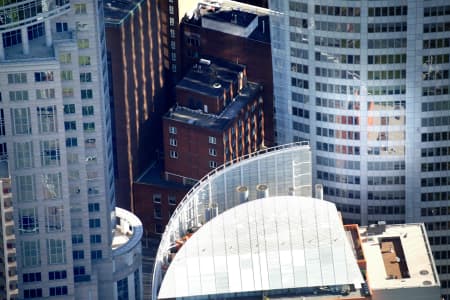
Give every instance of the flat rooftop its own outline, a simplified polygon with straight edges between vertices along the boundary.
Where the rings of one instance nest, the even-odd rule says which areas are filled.
[[[140,176],[135,182],[140,184],[155,185],[160,187],[186,190],[190,188],[177,182],[168,181],[163,178],[164,168],[162,160],[154,160],[151,164]]]
[[[245,27],[249,26],[252,21],[254,21],[257,16],[256,14],[244,11],[236,10],[220,10],[219,11],[202,15],[206,19],[210,19],[219,22],[228,23],[232,24],[236,26]]]
[[[374,290],[437,286],[440,284],[433,260],[431,251],[423,224],[400,224],[398,225],[381,225],[382,230],[376,230],[378,225],[371,227],[360,227],[360,233],[362,241],[362,246],[367,264],[367,271],[371,288]]]
[[[210,129],[222,131],[232,122],[242,108],[251,101],[256,98],[261,89],[260,83],[247,82],[247,84],[234,99],[234,101],[227,105],[220,115],[210,114],[212,113],[206,113],[200,110],[195,110],[180,106],[172,108],[164,117],[166,119],[172,120],[183,123]]]

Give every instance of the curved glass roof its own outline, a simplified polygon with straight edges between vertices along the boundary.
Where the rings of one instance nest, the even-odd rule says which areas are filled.
[[[190,237],[176,255],[167,270],[158,295],[160,299],[171,298],[284,289],[349,285],[359,288],[364,281],[351,248],[335,205],[326,201],[305,197],[281,196],[260,199],[244,203],[226,211],[204,225]]]

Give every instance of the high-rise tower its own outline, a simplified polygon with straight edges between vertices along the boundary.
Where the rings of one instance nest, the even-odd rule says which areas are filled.
[[[283,14],[271,16],[271,28],[277,136],[279,143],[300,140],[309,140],[312,148],[313,164],[313,182],[324,184],[324,198],[334,202],[341,211],[345,221],[369,224],[382,220],[389,223],[412,222],[425,222],[441,279],[443,294],[450,294],[448,268],[450,217],[449,203],[450,197],[449,177],[450,157],[450,104],[449,100],[450,6],[448,1],[408,1],[404,0],[387,3],[382,1],[293,1],[271,0],[268,7]]]
[[[113,258],[116,252],[111,248],[115,226],[115,209],[114,184],[106,56],[102,1],[71,1],[67,0],[21,1],[7,1],[2,2],[0,8],[0,30],[2,37],[0,44],[0,89],[1,93],[0,112],[0,156],[8,161],[13,199],[20,298],[29,298],[65,295],[69,298],[83,299],[116,297]]]

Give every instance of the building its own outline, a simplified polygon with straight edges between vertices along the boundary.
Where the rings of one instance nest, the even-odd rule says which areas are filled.
[[[201,59],[197,63],[176,86],[177,102],[163,117],[163,133],[164,160],[157,160],[135,181],[134,188],[136,213],[143,221],[145,229],[144,237],[159,237],[176,206],[192,186],[200,179],[218,166],[235,159],[249,154],[264,148],[264,118],[260,84],[248,81],[246,75],[247,71],[246,66],[210,57]]]
[[[348,299],[361,300],[440,299],[439,280],[423,224],[387,225],[381,223],[359,228],[357,224],[344,226],[334,203],[311,198],[310,155],[308,145],[287,145],[222,167],[207,177],[189,192],[177,208],[163,234],[156,258],[153,281],[153,299],[209,299],[213,297],[236,299],[261,299],[265,297],[279,299]]]
[[[5,300],[9,300],[18,299],[18,283],[16,255],[16,244],[14,230],[13,207],[11,193],[10,180],[7,178],[3,178],[0,182],[0,299]],[[4,166],[3,162],[0,168]]]
[[[170,107],[167,103],[163,63],[162,32],[160,19],[161,15],[158,2],[142,1],[104,1],[105,19],[106,43],[107,49],[111,99],[113,136],[117,205],[126,209],[134,209],[132,184],[135,179],[140,176],[157,156],[157,150],[162,151],[161,117]]]
[[[324,198],[335,203],[342,214],[346,223],[372,224],[384,219],[387,223],[421,222],[425,223],[441,277],[442,293],[449,296],[448,254],[449,214],[445,201],[449,200],[448,173],[449,153],[449,108],[448,104],[449,82],[449,54],[448,25],[450,21],[450,5],[441,1],[397,1],[390,3],[375,1],[323,1],[316,3],[309,1],[291,1],[269,0],[269,8],[282,14],[271,16],[271,34],[274,77],[276,135],[279,143],[301,140],[310,140],[313,156],[313,182],[324,185]]]
[[[237,2],[232,5],[226,1],[220,5],[203,2],[193,14],[184,18],[181,23],[182,71],[183,75],[195,65],[200,57],[211,56],[218,57],[247,66],[247,76],[249,80],[260,83],[262,87],[263,104],[265,117],[264,130],[265,146],[274,146],[273,101],[273,86],[270,39],[269,10]]]
[[[247,70],[245,66],[213,58],[212,60],[201,59],[181,81],[176,85],[177,103],[163,118],[163,138],[165,165],[165,176],[167,180],[179,182],[192,185],[210,171],[225,162],[256,151],[263,146],[264,129],[263,131],[264,118],[262,106],[261,86],[257,83],[247,81]]]
[[[117,298],[117,276],[122,275],[121,280],[129,275],[115,268],[116,259],[112,245],[116,223],[112,142],[107,60],[103,16],[103,2],[85,1],[28,2],[18,1],[1,7],[2,20],[0,27],[3,39],[0,45],[0,87],[2,98],[0,105],[0,156],[8,162],[11,184],[17,257],[17,269],[19,293],[18,298],[23,299],[57,296],[64,299]]]

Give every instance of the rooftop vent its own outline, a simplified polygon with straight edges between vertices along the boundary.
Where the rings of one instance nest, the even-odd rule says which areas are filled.
[[[257,199],[265,198],[269,197],[269,189],[267,185],[265,184],[258,184],[256,187],[257,195]]]
[[[236,189],[237,192],[239,197],[239,203],[244,203],[248,201],[249,191],[247,187],[245,186],[238,186]]]
[[[199,61],[200,64],[208,66],[211,64],[211,61],[206,59],[201,58]]]
[[[221,84],[217,82],[213,84],[213,87],[217,89],[220,88],[221,88]]]

